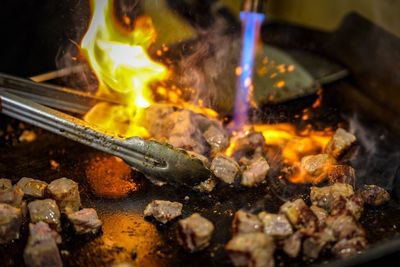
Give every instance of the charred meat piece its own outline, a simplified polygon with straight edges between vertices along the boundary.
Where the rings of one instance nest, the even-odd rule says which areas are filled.
[[[235,160],[225,156],[221,154],[214,158],[211,164],[211,170],[214,175],[225,183],[230,184],[234,183],[235,179],[239,173],[240,172],[240,168],[236,161]]]
[[[221,125],[218,127],[215,125],[211,125],[203,134],[203,136],[208,144],[211,146],[211,150],[212,154],[216,153],[221,152],[226,149],[229,145],[229,140],[228,136],[226,132]]]
[[[329,228],[324,228],[318,232],[313,234],[312,236],[305,239],[303,243],[303,252],[305,256],[309,258],[314,259],[318,258],[319,255],[323,248],[325,247],[336,240],[332,230]]]
[[[45,194],[48,184],[45,182],[30,178],[24,177],[20,179],[16,185],[18,187],[23,191],[25,196],[32,198],[44,198]]]
[[[270,168],[270,167],[267,161],[262,157],[258,157],[258,158],[250,162],[250,163],[245,169],[242,174],[242,178],[241,183],[244,186],[248,187],[252,187],[264,181]]]
[[[356,194],[347,198],[346,198],[342,196],[334,200],[331,211],[331,215],[333,216],[337,215],[344,214],[352,215],[355,219],[359,220],[363,212],[364,208],[364,202],[362,198],[358,195]]]
[[[15,207],[20,207],[22,203],[23,195],[24,197],[24,192],[20,189],[18,187],[12,186],[11,180],[2,178],[1,180],[0,178],[0,203],[6,203],[11,205]]]
[[[239,267],[274,267],[274,259],[273,255],[275,250],[275,246],[274,242],[272,238],[262,233],[247,233],[245,234],[240,234],[232,238],[226,245],[226,249],[231,260],[234,266]]]
[[[330,168],[336,163],[334,158],[327,154],[320,154],[316,155],[307,156],[302,158],[300,168],[301,172],[305,174],[307,181],[314,183],[318,183],[326,179],[328,175]]]
[[[328,180],[330,184],[341,183],[350,184],[348,185],[355,186],[356,179],[355,170],[351,166],[347,165],[336,165],[332,166],[328,173]]]
[[[50,183],[47,188],[49,195],[54,199],[55,199],[61,211],[61,212],[65,213],[77,211],[81,208],[81,203],[79,191],[78,184],[72,180],[65,178],[61,178],[56,180],[55,180]]]
[[[214,225],[208,220],[196,212],[189,217],[178,222],[177,236],[179,244],[182,246],[189,252],[194,252],[202,250],[206,248],[209,244],[213,234],[214,230]]]
[[[384,204],[390,200],[390,194],[383,188],[376,185],[364,185],[358,192],[362,198],[365,202],[366,203],[373,206],[379,206]]]
[[[329,142],[326,147],[326,151],[325,152],[329,154],[333,157],[337,159],[339,159],[343,157],[350,149],[355,143],[356,141],[356,137],[352,134],[348,132],[341,128],[338,128],[331,140]]]
[[[325,225],[326,218],[327,218],[329,214],[328,213],[326,210],[315,205],[312,205],[310,208],[317,217],[318,219],[319,225],[321,228],[324,224]]]
[[[22,222],[22,214],[21,209],[12,206],[8,204],[0,203],[0,244],[5,244],[11,241],[19,238],[20,234],[20,229]]]
[[[311,189],[310,198],[313,204],[329,211],[331,210],[334,200],[339,198],[341,196],[345,198],[347,198],[353,195],[354,194],[353,187],[350,185],[341,183],[337,183],[332,185],[323,187],[311,187]]]
[[[309,235],[313,234],[317,230],[318,226],[318,218],[306,204],[303,199],[298,199],[294,201],[288,201],[280,207],[280,212],[285,215],[296,229],[301,230],[304,234]]]
[[[289,257],[294,258],[298,257],[299,253],[300,254],[302,242],[303,234],[301,231],[298,231],[296,232],[284,240],[283,245],[283,250]]]
[[[200,191],[198,192],[208,193],[212,192],[217,184],[217,180],[216,179],[212,177],[202,182],[196,186],[195,185],[194,189]]]
[[[263,226],[261,222],[257,216],[249,213],[242,210],[238,210],[235,214],[232,224],[232,231],[233,235],[241,234],[245,233],[262,232]]]
[[[360,253],[366,249],[368,245],[367,240],[363,237],[354,237],[356,238],[349,239],[345,239],[341,240],[334,245],[331,250],[332,254],[333,254],[337,257],[343,258],[347,258],[351,256],[353,256]]]
[[[183,205],[181,203],[177,202],[173,202],[161,200],[154,200],[147,205],[144,211],[144,217],[148,217],[152,216],[153,217],[158,221],[164,224],[182,215],[182,209]]]
[[[100,229],[102,225],[102,223],[99,219],[96,210],[95,210],[91,208],[86,208],[79,211],[72,213],[67,214],[69,220],[73,225],[74,229],[77,234],[90,234],[88,233],[96,234]]]
[[[259,217],[263,225],[263,229],[264,233],[270,236],[278,238],[283,238],[288,236],[292,234],[293,232],[292,226],[284,214],[273,214],[265,212],[260,212]]]
[[[235,159],[239,160],[244,157],[250,158],[254,158],[256,156],[261,156],[264,154],[265,150],[265,139],[261,132],[251,132],[246,135],[237,139],[236,142],[236,147],[234,151],[233,155]]]
[[[155,104],[150,106],[150,107],[146,109],[144,118],[143,123],[144,127],[148,130],[152,137],[159,140],[163,138],[168,138],[171,125],[165,122],[168,120],[169,115],[176,111],[173,106],[164,104]]]
[[[63,265],[57,245],[58,238],[52,231],[45,223],[40,222],[36,224],[30,224],[30,234],[27,245],[25,248],[23,256],[24,258],[25,265],[29,267],[60,267]]]
[[[338,240],[347,239],[355,237],[363,237],[365,236],[365,232],[361,225],[357,222],[353,216],[347,215],[339,215],[337,216],[329,216],[326,221],[326,224],[328,228],[332,230],[334,235]]]
[[[47,199],[43,200],[36,200],[29,203],[28,206],[30,217],[32,223],[36,223],[40,221],[42,221],[48,224],[54,229],[58,231],[61,231],[60,219],[60,212],[58,207],[55,201],[51,199]]]
[[[194,120],[195,115],[193,112],[186,110],[180,110],[182,111],[177,111],[169,115],[168,118],[167,124],[171,125],[170,131],[168,133],[168,143],[176,147],[181,148],[187,150],[193,151],[200,154],[204,154],[208,151],[205,142],[205,141],[199,128]]]

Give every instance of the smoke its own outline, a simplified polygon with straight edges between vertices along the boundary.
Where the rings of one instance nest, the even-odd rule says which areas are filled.
[[[206,106],[216,109],[221,113],[227,113],[231,111],[235,95],[235,68],[238,64],[241,43],[239,34],[228,33],[229,27],[231,27],[224,18],[216,17],[214,24],[208,30],[200,30],[198,40],[192,45],[190,53],[183,56],[179,61],[177,65],[177,74],[176,76],[181,87],[188,89],[186,96],[190,102],[196,103],[201,99]]]

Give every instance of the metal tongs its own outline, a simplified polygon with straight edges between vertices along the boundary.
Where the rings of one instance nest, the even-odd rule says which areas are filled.
[[[158,142],[135,137],[127,139],[111,135],[84,121],[77,118],[27,99],[21,96],[21,92],[31,98],[37,97],[40,102],[46,104],[46,100],[50,104],[52,99],[41,90],[46,90],[46,85],[34,83],[28,80],[17,78],[7,75],[0,74],[0,111],[5,114],[11,117],[41,128],[94,148],[101,151],[114,155],[122,159],[133,168],[141,172],[147,176],[171,184],[193,186],[198,184],[210,177],[210,172],[203,164],[200,160],[191,156],[186,152]],[[62,90],[60,92],[50,89],[52,96],[56,98],[65,95],[74,96],[74,93],[68,94],[60,88],[54,88]],[[78,97],[86,101],[91,102],[98,100],[88,95],[87,99]],[[85,107],[82,103],[81,107]]]

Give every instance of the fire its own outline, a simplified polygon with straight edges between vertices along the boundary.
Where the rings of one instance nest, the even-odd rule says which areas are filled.
[[[114,16],[112,0],[92,1],[93,13],[92,19],[88,30],[81,43],[81,50],[99,81],[99,89],[98,94],[106,96],[117,100],[122,105],[114,105],[106,103],[97,104],[85,117],[86,120],[98,125],[102,128],[124,136],[147,136],[147,131],[140,124],[144,109],[148,107],[153,103],[152,92],[149,86],[151,82],[164,80],[168,74],[168,69],[163,65],[152,60],[146,51],[156,39],[156,33],[150,18],[146,17],[136,18],[134,30],[130,31],[119,25]]]
[[[317,154],[323,152],[334,133],[330,128],[320,131],[315,130],[310,126],[299,132],[294,125],[287,123],[282,123],[280,124],[262,124],[246,125],[246,132],[253,131],[262,133],[265,139],[265,146],[279,147],[282,153],[282,157],[285,165],[292,167],[295,169],[299,167],[301,159],[305,156]],[[290,181],[294,183],[315,182],[317,181],[310,181],[306,175],[299,170],[295,172],[288,177]],[[226,156],[233,156],[234,153],[237,147],[237,139],[241,137],[234,135],[231,139],[231,144],[225,152]]]

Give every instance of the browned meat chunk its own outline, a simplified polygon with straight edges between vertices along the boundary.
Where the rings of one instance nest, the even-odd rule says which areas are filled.
[[[61,231],[60,219],[60,212],[58,207],[55,201],[51,199],[46,199],[44,200],[36,200],[32,202],[29,203],[28,206],[30,217],[32,223],[36,223],[40,221],[42,221],[48,224],[54,229],[58,231]]]
[[[374,185],[364,185],[359,191],[359,193],[362,198],[365,202],[366,203],[373,206],[379,206],[384,204],[390,200],[390,195],[386,190],[381,187]]]
[[[11,181],[12,180],[2,178],[1,180],[0,178],[0,203],[6,203],[11,205],[15,207],[20,207],[22,203],[22,201],[24,194],[22,190],[14,186],[13,188]]]
[[[334,200],[339,198],[341,196],[345,198],[347,198],[353,195],[354,193],[352,186],[347,184],[339,183],[337,183],[332,185],[323,187],[311,187],[311,189],[310,198],[313,204],[323,208],[329,211],[331,210]]]
[[[314,183],[318,183],[326,179],[330,170],[332,166],[336,163],[334,158],[327,154],[320,154],[318,155],[314,155],[303,157],[301,161],[300,169],[302,173],[306,176],[307,181]]]
[[[35,237],[37,239],[44,239],[53,238],[56,242],[57,244],[61,244],[62,240],[61,236],[55,231],[51,229],[47,223],[41,221],[35,224],[30,223],[29,226],[30,235]]]
[[[241,210],[240,210],[235,213],[235,215],[232,224],[232,231],[233,235],[241,234],[245,233],[262,232],[263,227],[261,222],[257,216],[246,212]]]
[[[353,216],[347,215],[340,215],[336,216],[329,216],[326,221],[326,226],[332,230],[335,237],[339,240],[356,237],[363,236],[365,236],[365,232],[361,225],[357,222]]]
[[[292,234],[293,232],[292,226],[284,214],[272,214],[265,212],[260,212],[259,217],[263,225],[263,229],[264,233],[270,236],[278,238],[283,238],[288,236]]]
[[[303,235],[301,231],[297,231],[289,237],[284,240],[283,246],[283,250],[289,257],[294,258],[298,257],[299,253],[300,254],[302,242]]]
[[[310,235],[316,231],[318,227],[318,219],[312,211],[306,204],[303,199],[298,199],[294,201],[288,201],[280,207],[280,212],[286,215],[286,216],[294,227],[302,231],[305,235]]]
[[[250,162],[251,163],[247,166],[246,167],[244,171],[243,171],[241,183],[244,186],[251,187],[256,185],[264,181],[270,168],[269,164],[268,163],[264,158],[260,157],[256,159]]]
[[[246,135],[237,139],[236,142],[236,146],[233,155],[235,159],[239,160],[244,157],[250,158],[254,158],[256,156],[262,156],[265,151],[265,139],[262,133],[256,132],[251,132]]]
[[[177,202],[173,202],[161,200],[154,200],[147,205],[144,211],[144,217],[148,217],[152,216],[153,217],[158,221],[164,224],[182,215],[182,209],[183,205],[181,203]]]
[[[90,234],[88,233],[96,234],[100,229],[102,225],[102,223],[99,219],[96,210],[95,210],[91,208],[86,208],[79,211],[72,213],[67,214],[69,220],[73,225],[74,229],[77,234]]]
[[[247,233],[245,234],[240,234],[234,237],[230,240],[226,246],[226,249],[234,266],[239,267],[274,267],[274,259],[273,255],[275,250],[275,246],[274,242],[272,238],[262,233]]]
[[[366,239],[363,237],[354,237],[356,238],[348,239],[344,239],[335,244],[332,248],[331,251],[335,256],[342,258],[347,258],[351,256],[353,256],[360,253],[366,249],[368,245]]]
[[[305,239],[303,243],[303,252],[306,257],[314,259],[318,258],[319,255],[323,248],[325,247],[332,242],[334,242],[336,239],[334,235],[332,230],[328,228],[323,228],[322,230]]]
[[[217,184],[217,180],[214,178],[210,178],[202,182],[198,185],[194,187],[194,189],[204,193],[208,193],[212,192]]]
[[[20,209],[4,203],[0,203],[0,244],[5,244],[11,241],[19,238],[20,234],[20,229],[22,222],[22,213]]]
[[[329,171],[328,175],[328,179],[330,184],[341,183],[349,184],[350,185],[355,186],[356,179],[355,170],[351,166],[345,165],[333,165]]]
[[[178,241],[186,250],[190,252],[194,252],[202,250],[206,248],[209,244],[213,234],[214,230],[214,225],[208,220],[197,213],[195,213],[187,218],[179,221],[178,226],[177,235]]]
[[[71,212],[78,211],[81,206],[80,196],[79,191],[78,184],[70,179],[65,178],[61,178],[51,182],[48,186],[47,190],[52,198],[56,200],[57,203],[60,208],[61,212],[66,213]]]
[[[339,128],[337,130],[332,138],[326,147],[326,153],[330,154],[333,158],[339,159],[345,155],[350,149],[356,141],[356,137],[352,134],[348,132],[343,129]]]
[[[346,214],[351,215],[356,219],[360,219],[364,209],[364,202],[362,198],[358,195],[354,195],[347,198],[345,198],[342,196],[334,200],[331,211],[331,215],[333,216],[342,214]]]
[[[211,146],[211,150],[212,154],[216,153],[221,152],[226,149],[229,145],[229,141],[228,136],[226,132],[221,125],[218,127],[215,125],[211,125],[203,134],[203,136],[208,144]]]
[[[328,212],[326,210],[315,205],[312,205],[310,208],[317,217],[318,218],[319,226],[321,226],[325,225],[326,218],[328,217]]]
[[[173,106],[162,104],[155,104],[146,109],[145,115],[144,117],[143,124],[147,130],[148,130],[152,137],[159,140],[163,138],[168,138],[171,125],[165,122],[168,120],[168,116],[176,111]]]
[[[57,241],[58,237],[43,223],[39,223],[35,225],[30,224],[30,234],[27,245],[25,248],[23,256],[26,266],[31,267],[62,267],[62,262],[59,251],[57,245]]]
[[[234,183],[235,179],[239,173],[240,172],[240,168],[236,161],[230,158],[223,155],[218,155],[218,156],[214,158],[211,164],[211,170],[214,175],[225,183],[230,184]]]
[[[48,184],[45,182],[38,180],[37,180],[30,178],[24,177],[20,179],[16,185],[18,187],[23,191],[25,196],[33,198],[44,198],[45,194]]]

